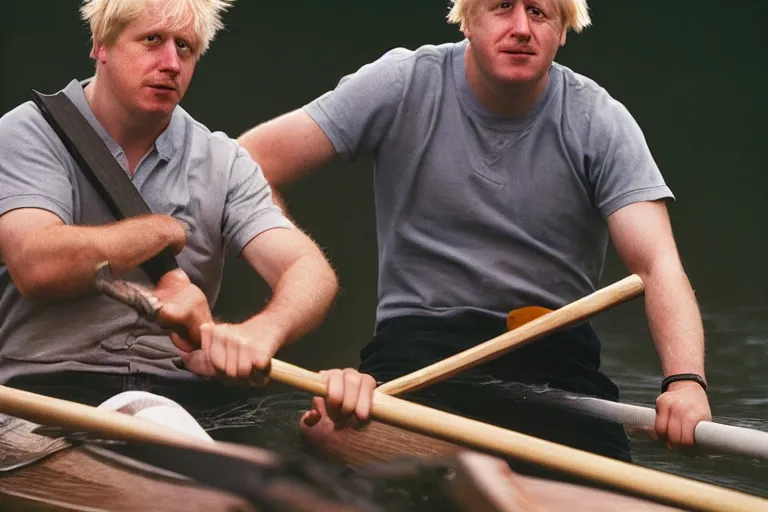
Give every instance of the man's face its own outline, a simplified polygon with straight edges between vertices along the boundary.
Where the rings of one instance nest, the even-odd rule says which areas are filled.
[[[153,115],[168,116],[184,96],[195,69],[199,42],[191,28],[172,30],[163,22],[155,9],[150,8],[124,29],[111,45],[96,44],[94,54],[99,64],[99,77],[108,81],[111,92],[122,106],[137,116]]]
[[[510,1],[490,0],[479,0],[465,28],[465,35],[470,41],[471,55],[486,78],[501,86],[534,84],[546,75],[557,52],[559,46],[565,43],[565,32],[556,0],[514,0]]]

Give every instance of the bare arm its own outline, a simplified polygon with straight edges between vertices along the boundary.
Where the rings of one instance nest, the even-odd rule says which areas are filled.
[[[187,368],[201,375],[213,376],[224,374],[235,379],[247,379],[254,385],[264,385],[267,381],[262,373],[269,365],[272,358],[283,345],[295,341],[318,326],[330,308],[338,289],[336,276],[320,250],[307,236],[297,230],[278,228],[263,232],[245,246],[243,256],[258,273],[264,278],[273,290],[273,296],[266,308],[241,324],[206,324],[201,327],[201,349],[184,356]]]
[[[664,375],[683,373],[697,373],[704,376],[704,336],[701,318],[693,291],[681,264],[673,236],[665,204],[661,202],[643,202],[633,204],[619,210],[608,218],[608,225],[615,247],[630,272],[639,274],[645,285],[645,302],[650,332],[659,355]]]
[[[259,165],[272,188],[275,202],[285,210],[283,202],[277,191],[284,186],[298,180],[304,175],[330,161],[336,154],[334,147],[323,131],[308,114],[301,110],[295,110],[254,127],[240,136],[238,141]]]
[[[704,377],[704,335],[702,321],[693,291],[679,259],[666,208],[663,202],[640,202],[622,208],[608,218],[608,227],[618,252],[630,271],[639,275],[645,284],[645,304],[649,327],[665,376],[683,373],[695,373]],[[667,391],[661,394],[656,400],[656,434],[667,438],[669,443],[691,445],[695,443],[695,427],[701,421],[711,421],[711,412],[705,391],[697,382],[679,381],[670,385]]]
[[[337,278],[323,254],[310,238],[298,230],[282,229],[271,229],[254,238],[244,249],[243,256],[258,273],[262,276],[273,290],[273,296],[265,309],[244,323],[247,327],[253,327],[255,332],[269,324],[280,333],[276,338],[280,345],[297,340],[320,325],[331,306],[338,289]]]
[[[103,226],[79,226],[65,225],[59,217],[48,211],[32,208],[23,208],[8,212],[0,217],[0,260],[4,261],[14,282],[23,296],[30,297],[48,297],[52,298],[76,295],[92,288],[96,264],[108,260],[117,274],[136,267],[167,247],[172,247],[175,252],[179,252],[186,242],[186,235],[182,224],[168,215],[149,215],[130,219]]]

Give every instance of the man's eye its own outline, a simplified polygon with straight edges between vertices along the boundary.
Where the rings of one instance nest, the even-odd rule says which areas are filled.
[[[186,50],[190,49],[189,48],[189,46],[185,41],[181,40],[178,40],[177,39],[176,44],[179,49]]]
[[[512,7],[512,2],[503,2],[499,4],[498,8],[501,9],[508,9]]]
[[[147,35],[145,39],[146,41],[151,43],[159,40],[159,37],[156,35]]]
[[[530,9],[529,7],[529,11],[533,16],[540,17],[544,15],[544,14],[541,10],[541,9],[535,7],[531,7]]]

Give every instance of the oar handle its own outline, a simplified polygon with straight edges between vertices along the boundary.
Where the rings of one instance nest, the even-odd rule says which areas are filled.
[[[316,396],[323,397],[327,395],[327,384],[320,374],[274,358],[271,361],[269,372],[269,377],[276,381],[310,393]]]
[[[541,338],[560,329],[577,324],[596,314],[641,295],[644,291],[644,285],[639,276],[634,274],[558,309],[543,315],[517,328],[453,356],[409,374],[385,383],[377,388],[382,394],[395,395],[419,389],[451,377],[467,369],[499,357],[516,348]]]
[[[696,447],[711,451],[741,455],[748,457],[768,460],[768,432],[747,428],[707,421],[701,421],[695,426],[694,437]],[[557,404],[561,402],[576,410],[604,420],[612,421],[623,425],[629,429],[651,432],[655,431],[656,411],[652,408],[614,402],[597,398],[584,396],[571,396],[563,399],[556,399]]]

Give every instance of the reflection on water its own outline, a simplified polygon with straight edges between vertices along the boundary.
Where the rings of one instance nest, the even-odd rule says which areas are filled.
[[[749,306],[730,310],[723,308],[710,311],[705,308],[702,313],[707,337],[707,375],[709,383],[708,393],[714,422],[768,431],[768,333],[768,307]],[[638,464],[768,497],[768,461],[754,460],[728,455],[695,455],[670,452],[665,445],[638,434],[633,439],[633,457]],[[620,387],[623,402],[652,407],[658,394],[660,376],[652,361],[654,355],[645,329],[627,330],[617,326],[601,328],[604,345],[603,371],[614,379]]]

